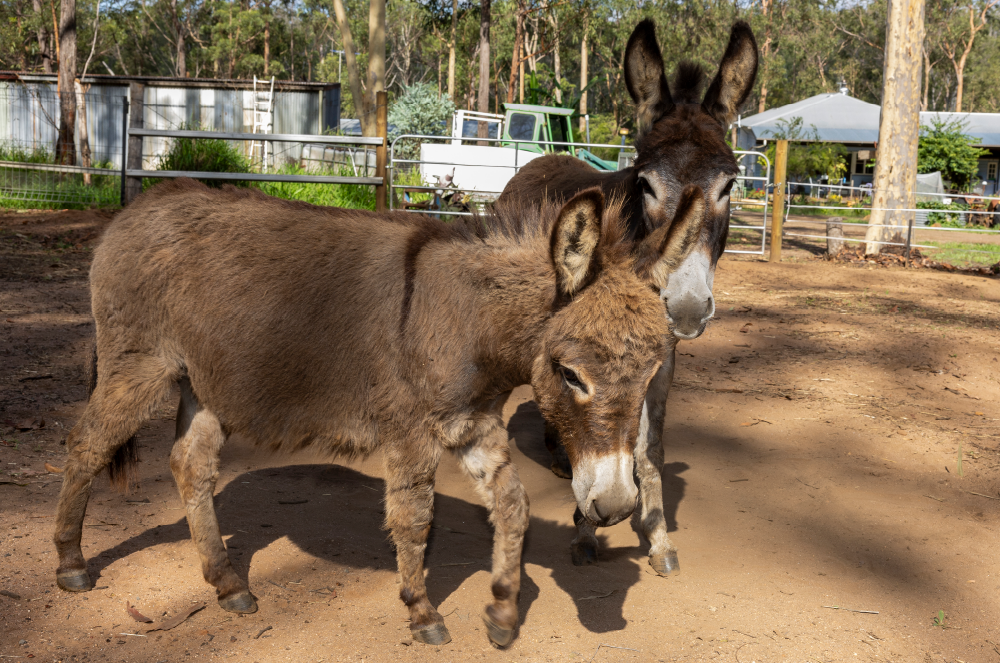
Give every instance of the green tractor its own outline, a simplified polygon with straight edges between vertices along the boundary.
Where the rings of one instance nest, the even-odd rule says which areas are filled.
[[[505,108],[502,142],[503,146],[541,154],[564,153],[577,157],[599,170],[614,171],[619,169],[619,162],[602,159],[586,149],[569,145],[550,145],[538,144],[537,141],[547,141],[571,143],[575,142],[571,118],[575,113],[574,109],[539,105],[506,103]]]

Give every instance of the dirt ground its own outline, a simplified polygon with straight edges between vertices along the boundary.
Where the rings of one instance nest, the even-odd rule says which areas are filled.
[[[395,561],[381,524],[381,459],[349,464],[308,456],[274,457],[234,440],[226,447],[216,501],[230,556],[260,600],[260,612],[240,618],[220,610],[202,574],[168,467],[174,412],[167,407],[141,431],[141,489],[129,496],[113,493],[104,475],[95,482],[83,543],[95,589],[87,594],[64,594],[55,586],[52,518],[61,478],[44,467],[63,464],[63,439],[85,405],[84,362],[92,332],[87,283],[89,255],[108,216],[98,212],[0,214],[0,657],[27,661],[390,661],[726,661],[740,663],[783,661],[1000,662],[1000,362],[1000,281],[980,276],[833,264],[790,249],[781,265],[727,256],[717,272],[718,318],[698,341],[683,343],[666,425],[665,505],[683,571],[671,580],[655,576],[646,561],[646,544],[629,521],[603,531],[600,564],[579,569],[570,564],[573,501],[570,484],[549,472],[540,418],[526,387],[515,391],[506,408],[515,459],[531,499],[532,520],[525,551],[519,636],[506,651],[490,646],[479,616],[489,597],[490,530],[484,510],[452,460],[446,459],[438,475],[435,522],[427,559],[429,591],[455,638],[443,648],[412,643],[396,584]],[[125,612],[128,603],[156,622],[203,601],[207,606],[170,631],[149,631]]]

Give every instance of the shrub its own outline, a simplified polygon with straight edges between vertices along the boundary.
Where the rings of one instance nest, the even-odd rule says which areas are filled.
[[[947,212],[932,212],[928,214],[927,221],[927,225],[934,225],[944,227],[964,228],[966,226],[961,213],[969,209],[965,203],[952,202],[946,205],[942,200],[933,201],[917,202],[916,209],[925,209],[944,210]]]
[[[390,128],[388,139],[390,145],[395,138],[404,134],[437,135],[447,135],[450,129],[450,121],[455,108],[454,103],[445,96],[439,94],[432,85],[425,83],[417,83],[404,89],[403,94],[394,101],[388,113],[388,121]],[[408,159],[419,159],[419,143],[415,140],[406,140],[396,146],[395,156]]]
[[[978,159],[982,156],[989,155],[988,151],[974,146],[981,140],[965,134],[965,122],[960,120],[945,121],[935,117],[931,127],[921,127],[918,148],[918,172],[925,173],[940,171],[944,179],[949,181],[960,190],[968,190],[978,171]]]

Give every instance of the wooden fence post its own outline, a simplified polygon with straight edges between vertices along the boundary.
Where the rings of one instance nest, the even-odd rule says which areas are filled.
[[[129,128],[143,128],[144,107],[143,103],[144,87],[142,83],[131,82],[129,86],[130,101],[129,106]],[[143,139],[139,136],[129,136],[127,140],[127,170],[142,170],[142,149]],[[142,193],[142,178],[128,177],[126,181],[124,199],[123,203],[127,205]],[[122,136],[124,141],[127,136]]]
[[[776,154],[774,176],[774,189],[772,207],[770,262],[781,262],[781,249],[783,226],[788,151],[788,140],[777,140],[776,145]]]
[[[382,139],[381,145],[376,148],[376,177],[382,177],[382,184],[375,187],[376,197],[376,212],[387,212],[387,195],[388,185],[386,176],[388,151],[387,134],[387,93],[379,90],[376,94],[376,135]]]

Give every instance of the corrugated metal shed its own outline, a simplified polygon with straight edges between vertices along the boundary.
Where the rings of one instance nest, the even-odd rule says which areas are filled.
[[[87,94],[87,123],[94,163],[110,163],[116,168],[121,167],[123,98],[129,94],[129,81],[141,82],[145,85],[143,120],[145,128],[174,129],[183,126],[230,132],[251,132],[253,81],[150,77],[138,78],[103,76],[89,76],[83,82],[91,86]],[[58,134],[58,104],[56,76],[0,72],[0,141],[30,149],[37,146],[52,150]],[[339,95],[339,85],[326,83],[280,82],[275,81],[273,133],[320,134],[323,93]],[[155,167],[155,161],[167,149],[168,139],[146,137],[144,141],[144,167]],[[299,161],[301,144],[275,143],[276,164],[286,160]]]

